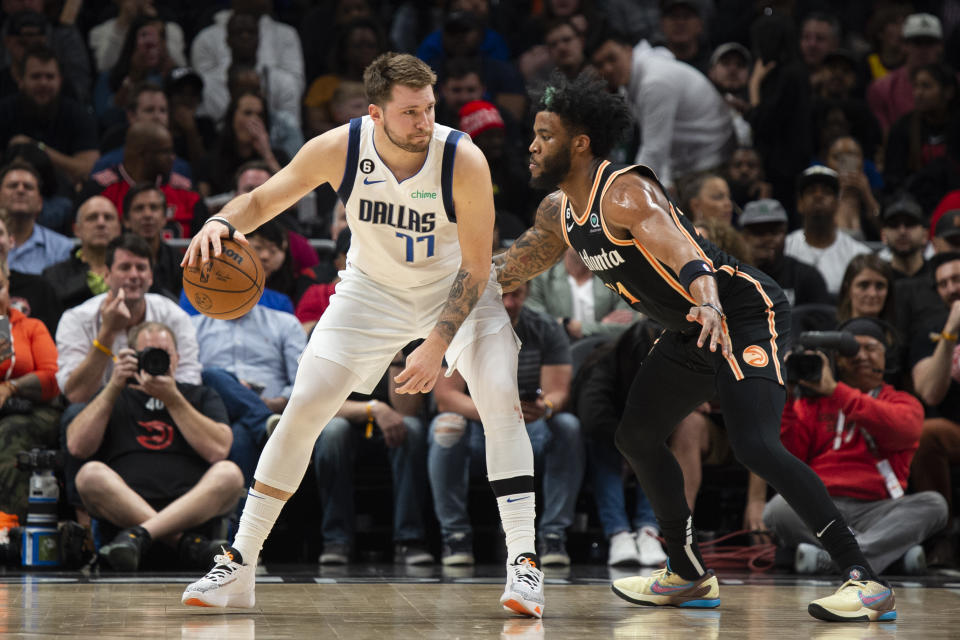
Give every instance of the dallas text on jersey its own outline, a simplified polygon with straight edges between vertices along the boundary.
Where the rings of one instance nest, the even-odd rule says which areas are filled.
[[[373,224],[381,224],[418,233],[429,233],[435,230],[436,215],[434,212],[422,213],[410,208],[392,203],[360,199],[358,217],[361,222],[369,222]]]

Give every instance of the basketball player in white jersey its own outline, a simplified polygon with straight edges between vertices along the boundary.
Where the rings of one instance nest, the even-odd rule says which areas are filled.
[[[479,409],[487,439],[487,475],[498,502],[508,550],[507,584],[500,601],[505,609],[540,618],[543,612],[543,577],[535,551],[533,457],[520,408],[516,381],[518,344],[502,302],[491,259],[494,206],[489,168],[480,150],[462,133],[434,123],[434,72],[414,56],[389,53],[379,57],[365,70],[364,83],[370,104],[369,115],[309,140],[287,166],[254,191],[234,198],[217,217],[211,217],[189,245],[183,264],[195,264],[221,252],[221,237],[231,237],[245,244],[247,233],[294,204],[302,196],[324,182],[336,188],[346,210],[353,238],[336,292],[314,331],[303,354],[290,401],[261,456],[233,544],[214,558],[215,568],[183,592],[184,605],[251,608],[254,604],[254,572],[260,550],[283,505],[300,484],[319,433],[353,391],[371,392],[399,350],[414,339],[424,338],[395,378],[399,393],[427,393],[433,388],[445,356],[450,370],[460,370]]]

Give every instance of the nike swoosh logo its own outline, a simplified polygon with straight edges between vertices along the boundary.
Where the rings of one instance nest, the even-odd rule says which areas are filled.
[[[507,498],[507,503],[511,503],[527,499],[531,496],[523,496],[525,497],[515,498]]]
[[[370,185],[385,182],[385,179],[377,180],[369,180],[368,178],[364,178],[364,182],[363,180],[364,185]]]
[[[836,520],[831,520],[821,531],[816,534],[816,535],[819,539],[825,532],[835,521]]]
[[[664,586],[659,583],[659,581],[655,581],[651,586],[651,592],[662,594],[668,594],[689,589],[691,582],[684,585],[676,586]]]
[[[873,596],[865,597],[863,596],[862,592],[858,592],[858,596],[861,601],[865,606],[869,606],[874,604],[888,597],[890,593],[889,589],[882,592]]]

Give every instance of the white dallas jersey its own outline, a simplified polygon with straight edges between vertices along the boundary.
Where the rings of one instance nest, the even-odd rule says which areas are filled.
[[[374,122],[367,116],[351,120],[345,173],[338,194],[345,207],[348,224],[352,234],[346,262],[375,280],[397,287],[412,287],[434,283],[457,272],[461,261],[452,191],[453,169],[457,143],[466,134],[436,123],[423,166],[418,173],[402,181],[398,180],[380,157],[374,145]]]

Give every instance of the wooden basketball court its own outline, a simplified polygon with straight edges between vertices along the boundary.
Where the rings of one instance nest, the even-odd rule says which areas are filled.
[[[197,576],[181,574],[138,575],[59,573],[0,573],[0,637],[7,638],[181,638],[241,640],[256,638],[336,638],[340,639],[441,638],[561,639],[592,640],[602,638],[748,638],[785,640],[791,638],[957,638],[960,634],[960,578],[926,578],[921,581],[892,581],[897,593],[898,623],[834,624],[817,621],[806,613],[807,602],[835,590],[837,583],[826,579],[804,580],[782,575],[720,574],[722,606],[714,610],[657,609],[633,606],[611,594],[606,567],[574,567],[570,573],[547,572],[546,617],[541,621],[515,617],[498,606],[503,583],[497,567],[483,567],[455,573],[436,567],[414,570],[381,565],[357,565],[336,571],[306,567],[284,567],[279,570],[259,570],[255,610],[226,610],[185,607],[178,602],[184,585]]]

